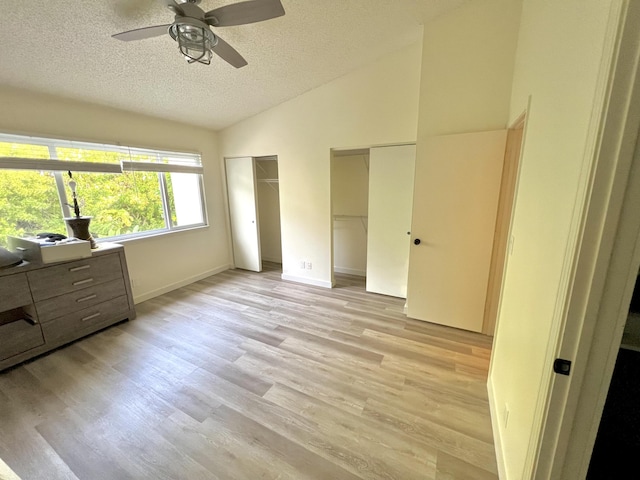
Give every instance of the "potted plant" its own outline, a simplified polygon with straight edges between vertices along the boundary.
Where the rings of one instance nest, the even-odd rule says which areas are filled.
[[[68,184],[72,194],[73,204],[66,204],[72,208],[75,215],[74,217],[68,217],[64,218],[65,222],[70,230],[73,232],[73,237],[83,240],[89,241],[92,249],[97,248],[97,245],[90,232],[89,229],[90,222],[92,218],[91,216],[81,216],[76,190],[77,184],[72,175],[71,171],[68,171],[69,180]]]

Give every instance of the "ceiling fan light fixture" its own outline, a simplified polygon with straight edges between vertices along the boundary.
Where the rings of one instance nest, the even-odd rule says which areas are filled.
[[[217,38],[206,23],[197,20],[192,18],[184,17],[172,25],[169,30],[170,35],[178,44],[180,51],[189,64],[197,62],[209,65],[213,54],[212,50],[218,42]]]

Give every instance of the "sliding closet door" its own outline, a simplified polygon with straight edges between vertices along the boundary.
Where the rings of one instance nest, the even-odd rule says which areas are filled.
[[[232,240],[235,267],[258,272],[262,270],[258,219],[255,162],[252,157],[243,157],[239,158],[225,158]]]
[[[415,145],[370,148],[368,222],[366,291],[405,298],[406,299],[410,244],[409,234],[411,226],[415,159],[416,151]]]

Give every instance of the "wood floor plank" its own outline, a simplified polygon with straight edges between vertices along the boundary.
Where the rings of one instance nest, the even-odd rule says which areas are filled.
[[[405,318],[404,300],[364,292],[364,278],[336,275],[337,288],[329,289],[282,281],[278,265],[266,263],[262,274],[232,269],[137,305],[138,319],[108,329],[11,370],[0,373],[0,455],[23,479],[101,480],[137,479],[286,480],[422,480],[497,479],[486,386],[486,379],[492,343],[489,337]]]
[[[333,409],[328,404],[283,385],[276,384],[264,397],[269,400],[300,415],[314,419],[319,425],[319,433],[324,443],[333,445],[332,449],[324,447],[327,452],[335,452],[336,460],[342,460],[347,452],[361,451],[359,461],[350,460],[351,465],[367,478],[382,479],[422,479],[435,478],[436,450],[431,451],[409,442],[399,430],[395,435],[380,425],[373,425],[346,412]],[[334,413],[328,415],[329,410]]]
[[[280,332],[284,332],[288,335],[288,339],[295,338],[302,340],[306,344],[317,344],[325,352],[329,352],[328,354],[335,352],[336,355],[344,354],[375,365],[379,365],[383,358],[383,355],[375,352],[346,343],[341,342],[288,327],[279,326],[275,329]]]
[[[367,398],[371,396],[380,394],[391,395],[398,394],[404,390],[406,381],[404,377],[387,373],[381,370],[376,378],[363,372],[347,368],[341,362],[329,362],[302,354],[301,355],[280,347],[271,347],[247,341],[243,346],[251,356],[255,356],[261,359],[267,365],[273,365],[288,371],[302,382],[309,380],[322,386],[338,385],[341,392],[351,395],[355,398]],[[239,358],[240,362],[244,357]]]
[[[438,455],[437,471],[436,480],[496,480],[496,475],[483,469],[468,463],[455,456],[446,453],[441,451]]]
[[[327,403],[352,412],[358,414],[362,413],[366,400],[365,396],[354,395],[348,392],[345,384],[334,381],[330,384],[324,381],[326,377],[311,370],[306,370],[304,376],[300,376],[300,371],[293,371],[281,365],[284,363],[272,358],[266,363],[263,356],[247,354],[234,362],[244,368],[250,369],[269,379],[273,385],[277,382],[295,388],[304,393],[321,399]]]
[[[115,446],[107,444],[92,435],[90,431],[86,430],[84,422],[74,414],[70,409],[63,414],[48,419],[36,427],[37,432],[46,440],[50,447],[59,455],[78,478],[83,478],[103,479],[116,478],[124,480],[135,478],[133,472],[126,469],[130,462],[123,461],[123,456]],[[22,474],[22,469],[17,469],[18,474]]]
[[[36,480],[79,480],[67,464],[35,429],[36,424],[42,423],[42,419],[56,415],[65,409],[56,409],[46,412],[24,408],[25,404],[31,402],[32,395],[39,396],[38,390],[43,393],[42,400],[51,400],[54,396],[48,394],[45,389],[34,389],[30,392],[27,392],[16,401],[10,399],[0,392],[0,423],[2,434],[0,434],[0,458],[9,465],[14,467],[19,464],[19,472],[23,480],[31,479]],[[37,417],[37,422],[32,421]]]
[[[281,467],[273,471],[276,478],[284,469],[282,465],[287,465],[295,471],[291,478],[307,477],[320,480],[338,478],[348,480],[355,480],[359,478],[337,465],[310,451],[297,443],[226,406],[221,406],[207,421],[219,425],[224,424],[233,437],[244,440],[245,445],[258,446],[263,456],[269,453],[271,468],[276,458]],[[248,449],[244,446],[240,454],[245,454]]]
[[[441,452],[445,452],[496,475],[497,471],[494,448],[492,443],[479,440],[434,421],[425,419],[415,415],[408,414],[387,404],[382,404],[371,399],[363,411],[363,416],[370,418],[404,432],[409,436],[436,448]]]

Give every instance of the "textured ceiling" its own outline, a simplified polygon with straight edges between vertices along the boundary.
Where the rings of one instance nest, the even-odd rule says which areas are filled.
[[[466,0],[281,0],[287,15],[265,22],[213,30],[246,57],[249,65],[240,69],[233,68],[215,55],[211,65],[187,64],[177,50],[177,45],[168,35],[136,42],[122,42],[111,38],[111,34],[146,26],[171,23],[173,16],[160,0],[0,0],[0,85],[7,85],[90,102],[215,129],[223,128],[276,105],[338,77],[419,39],[422,24],[462,3]],[[203,0],[200,6],[206,11],[233,2],[233,0]]]

